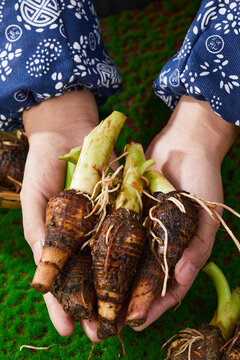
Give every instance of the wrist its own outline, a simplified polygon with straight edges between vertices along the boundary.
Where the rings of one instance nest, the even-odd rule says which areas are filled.
[[[181,134],[181,142],[195,151],[199,153],[204,153],[205,155],[210,157],[220,164],[238,135],[240,130],[238,127],[224,120],[214,112],[212,110],[207,102],[199,101],[191,97],[183,96],[180,100],[167,126],[169,128],[175,129],[177,133]]]
[[[94,95],[89,91],[80,91],[78,92],[69,92],[59,97],[49,99],[44,101],[28,110],[24,111],[23,116],[23,122],[30,146],[37,141],[40,142],[42,138],[55,139],[56,146],[63,137],[71,143],[72,147],[79,145],[79,142],[81,135],[89,132],[98,124],[98,111]]]

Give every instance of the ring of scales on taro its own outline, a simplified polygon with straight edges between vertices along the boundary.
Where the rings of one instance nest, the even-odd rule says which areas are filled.
[[[123,80],[124,88],[120,95],[110,97],[100,111],[100,118],[104,120],[114,109],[127,114],[127,120],[116,145],[117,156],[122,154],[125,144],[133,141],[141,143],[145,150],[153,137],[166,122],[171,112],[152,92],[152,83],[162,66],[179,48],[189,26],[201,2],[196,0],[191,2],[164,1],[151,3],[144,10],[132,11],[125,11],[120,14],[110,16],[101,20],[103,34],[106,46],[118,65]],[[0,297],[0,322],[2,330],[0,336],[0,359],[44,359],[48,358],[67,359],[87,359],[93,346],[77,321],[75,331],[71,337],[63,338],[59,336],[50,321],[41,295],[29,287],[35,271],[31,252],[23,237],[21,222],[21,210],[1,208],[0,231],[0,276],[1,280]],[[187,295],[178,308],[169,310],[162,317],[143,332],[137,332],[126,326],[120,334],[125,347],[126,359],[162,359],[166,357],[167,349],[161,350],[161,346],[172,336],[185,328],[196,328],[199,323],[209,323],[216,307],[216,293],[210,280],[201,272]],[[221,226],[210,259],[223,269],[232,289],[239,285],[239,280],[235,274],[239,261],[237,249],[227,232]],[[223,164],[222,173],[225,192],[225,204],[239,211],[240,190],[238,185],[240,148],[237,142],[228,154]],[[118,338],[109,338],[96,345],[91,359],[111,359],[124,358],[122,346]],[[224,219],[238,239],[240,234],[239,219],[228,212],[224,212]],[[20,347],[25,344],[46,349],[40,350],[24,348],[20,351]],[[107,236],[108,242],[111,235],[111,228]]]

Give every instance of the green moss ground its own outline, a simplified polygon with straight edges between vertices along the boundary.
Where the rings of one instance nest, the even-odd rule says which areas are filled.
[[[105,118],[114,108],[128,114],[128,121],[118,142],[118,150],[122,149],[125,143],[133,139],[140,142],[146,147],[153,137],[167,121],[171,111],[153,94],[152,83],[162,66],[178,49],[191,22],[200,4],[200,0],[184,1],[173,0],[170,2],[166,0],[149,5],[142,11],[127,11],[119,15],[112,16],[101,21],[106,46],[119,67],[124,86],[122,93],[109,99],[101,110],[101,118]],[[0,359],[40,359],[87,359],[92,345],[78,323],[72,337],[61,338],[51,324],[41,296],[29,287],[35,268],[30,249],[24,239],[21,221],[21,211],[4,209],[0,210]],[[121,332],[126,349],[126,360],[160,360],[165,358],[165,351],[161,351],[161,345],[172,335],[185,326],[195,327],[201,322],[209,322],[216,306],[216,295],[213,285],[204,274],[200,273],[191,289],[176,312],[170,309],[158,321],[141,333],[137,333],[127,327]],[[219,230],[211,258],[224,271],[232,288],[239,284],[238,272],[239,266],[239,258],[236,248],[224,230]],[[239,186],[240,172],[240,145],[238,141],[233,147],[223,163],[222,171],[225,194],[225,203],[239,210],[240,190]],[[124,358],[119,339],[109,339],[96,345],[92,360],[112,360]],[[240,232],[239,219],[225,213],[225,220],[239,238]],[[24,344],[30,344],[36,346],[47,346],[51,344],[58,344],[45,351],[23,349],[20,353],[19,348]]]

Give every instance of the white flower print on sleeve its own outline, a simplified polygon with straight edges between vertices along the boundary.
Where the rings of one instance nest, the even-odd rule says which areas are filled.
[[[239,119],[240,105],[238,100],[240,96],[240,69],[239,65],[240,51],[240,0],[203,0],[198,13],[187,34],[180,50],[173,58],[169,60],[160,73],[154,84],[155,93],[160,97],[173,109],[179,98],[183,95],[189,95],[199,100],[203,100],[208,101],[213,111],[226,120],[240,127]],[[167,72],[170,67],[172,72]]]
[[[68,5],[69,10],[70,9],[74,9],[76,18],[78,18],[80,20],[84,17],[88,22],[89,20],[84,7],[85,0],[80,1],[74,0],[70,0],[70,5]]]
[[[63,74],[60,72],[54,72],[51,76],[52,81],[54,82],[54,86],[55,88],[58,92],[55,93],[55,96],[59,96],[63,94],[63,92],[68,91],[69,87],[70,89],[71,84],[74,80],[74,76],[71,76],[69,80],[68,80],[66,84],[64,84],[63,79]],[[52,97],[51,94],[47,93],[42,93],[44,94],[37,93],[36,95],[38,99],[42,100],[46,100],[51,98]]]
[[[7,76],[11,74],[13,70],[11,63],[14,59],[21,56],[22,54],[22,50],[20,49],[12,50],[12,44],[8,43],[7,43],[4,50],[1,50],[0,48],[0,77],[1,81],[5,82],[7,80]]]
[[[71,50],[75,67],[73,70],[75,76],[79,76],[83,78],[89,75],[99,75],[97,85],[102,86],[108,88],[112,86],[113,88],[117,86],[118,87],[121,81],[120,77],[115,67],[112,66],[112,61],[105,51],[103,52],[104,60],[100,60],[99,58],[95,57],[89,56],[89,52],[94,51],[96,47],[96,42],[95,35],[91,32],[88,37],[81,35],[79,42],[74,42],[73,46]]]
[[[240,35],[240,0],[231,1],[229,0],[223,0],[225,1],[220,0],[219,3],[218,13],[219,15],[218,20],[219,20],[215,25],[215,29],[219,31],[223,31],[224,34],[228,34],[231,30],[235,35]]]
[[[78,76],[84,77],[87,75],[87,71],[86,64],[88,59],[86,50],[88,45],[88,40],[87,36],[85,36],[81,35],[80,38],[79,42],[75,41],[71,49],[71,51],[73,55],[74,66],[75,66],[73,70],[75,75],[80,75]],[[95,65],[95,62],[91,65]]]
[[[220,89],[224,89],[228,94],[234,87],[239,87],[240,85],[238,81],[237,80],[239,79],[238,75],[231,74],[227,74],[229,73],[227,67],[229,64],[229,60],[225,59],[223,54],[217,54],[211,65],[207,62],[199,66],[205,70],[198,75],[201,76],[207,76],[211,74],[211,73],[215,73],[219,72],[221,76],[221,81],[220,79],[219,85]]]
[[[40,77],[47,73],[50,69],[50,64],[55,61],[57,60],[57,59],[60,55],[62,51],[62,45],[56,39],[52,39],[48,38],[50,39],[44,39],[42,43],[41,41],[38,45],[37,48],[33,54],[26,62],[26,67],[27,71],[30,76]]]
[[[216,111],[218,111],[222,105],[222,102],[220,97],[215,95],[213,95],[212,99],[210,101],[211,107]]]
[[[182,83],[184,83],[186,90],[188,94],[200,94],[201,92],[198,86],[196,86],[195,82],[198,76],[197,72],[195,72],[189,71],[189,68],[187,64],[183,72],[180,76]]]
[[[236,75],[230,75],[229,74],[228,79],[224,80],[221,80],[220,83],[220,89],[224,88],[226,92],[230,94],[231,90],[233,90],[234,85],[235,87],[239,87],[240,84],[239,83],[237,80],[238,80],[238,76]]]
[[[0,86],[0,123],[1,130],[15,130],[23,126],[21,120],[22,112],[44,100],[63,95],[67,91],[80,91],[89,88],[94,94],[97,102],[100,106],[109,95],[118,93],[121,88],[121,81],[120,76],[114,63],[107,53],[102,40],[99,22],[92,1],[88,0],[20,0],[12,1],[0,0],[0,84],[4,82],[5,86]],[[5,13],[9,14],[6,18]]]
[[[1,0],[0,3],[0,24],[3,20],[3,9],[5,5],[5,0]]]

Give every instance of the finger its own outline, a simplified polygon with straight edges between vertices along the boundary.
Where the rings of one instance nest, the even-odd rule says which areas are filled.
[[[63,172],[64,172],[63,163],[56,161],[57,156],[52,155],[53,159],[49,158],[46,162],[47,155],[45,158],[44,149],[41,153],[38,148],[32,147],[29,152],[26,163],[22,188],[20,196],[21,196],[21,201],[23,220],[24,235],[32,250],[34,255],[35,263],[37,264],[40,258],[45,236],[45,211],[48,199],[62,187]]]
[[[61,185],[58,184],[62,172],[61,165],[57,168],[53,164],[51,167],[51,160],[48,166],[50,169],[50,176],[46,168],[46,164],[42,165],[44,157],[44,152],[41,153],[31,150],[29,154],[25,168],[25,172],[21,194],[21,200],[23,217],[24,235],[33,252],[34,258],[36,265],[39,261],[41,256],[43,244],[45,239],[45,211],[47,203],[49,197],[55,193]],[[74,322],[70,315],[66,314],[57,300],[49,293],[44,296],[50,318],[57,331],[63,336],[69,336],[74,330]],[[48,174],[49,178],[53,179],[57,178],[58,180],[55,184],[53,180],[46,192],[47,179],[45,174]],[[55,185],[57,190],[53,190]],[[45,196],[44,192],[48,195],[49,196]]]
[[[24,186],[21,193],[21,201],[23,221],[24,235],[33,252],[34,258],[36,264],[39,262],[45,237],[45,210],[47,201],[43,196],[41,197],[37,191],[33,188],[26,191]],[[28,205],[31,203],[31,206]]]
[[[86,334],[92,342],[96,342],[97,343],[102,341],[97,336],[97,329],[98,325],[97,314],[94,313],[90,320],[82,320],[81,322],[83,329],[84,330]]]
[[[165,296],[163,297],[162,298],[160,294],[152,304],[149,310],[147,319],[145,323],[143,325],[136,327],[132,328],[136,331],[141,331],[148,327],[151,324],[156,320],[166,311],[170,308],[172,307],[180,301],[180,299],[183,299],[187,292],[189,288],[190,287],[184,287],[176,283],[167,291],[167,292]]]
[[[54,326],[58,332],[61,336],[68,336],[72,334],[74,330],[75,326],[75,324],[73,318],[69,315],[65,313],[62,307],[57,301],[51,293],[48,293],[43,296],[48,310],[49,316]]]

